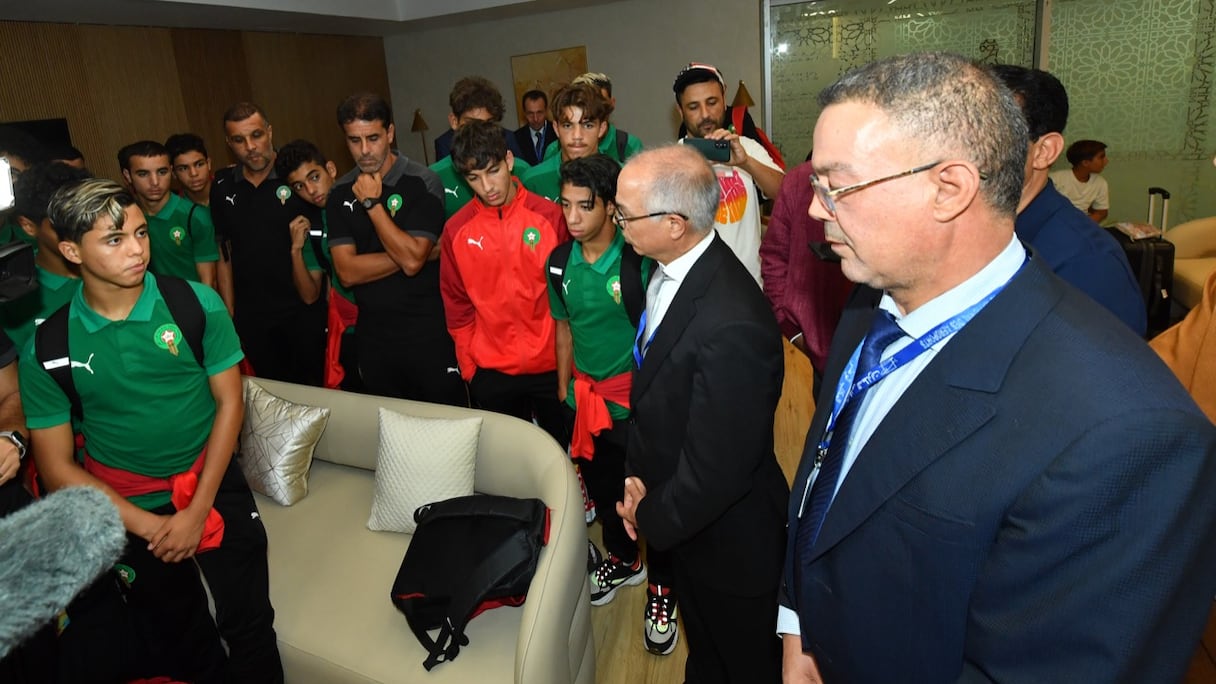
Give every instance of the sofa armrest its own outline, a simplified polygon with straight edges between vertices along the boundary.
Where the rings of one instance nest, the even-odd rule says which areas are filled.
[[[1164,237],[1175,245],[1175,259],[1181,259],[1200,258],[1216,256],[1216,217],[1207,217],[1186,222],[1166,231]]]

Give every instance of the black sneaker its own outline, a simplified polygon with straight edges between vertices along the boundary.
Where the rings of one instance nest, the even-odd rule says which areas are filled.
[[[589,540],[589,551],[587,571],[589,575],[594,572],[603,561],[603,555],[593,542]]]
[[[676,599],[670,587],[650,584],[647,591],[648,598],[644,618],[644,643],[647,650],[655,655],[667,655],[673,652],[678,639],[677,610]]]
[[[609,603],[614,597],[617,590],[623,586],[640,584],[645,581],[646,575],[644,566],[639,558],[631,565],[610,554],[589,576],[591,591],[591,604],[597,606]]]

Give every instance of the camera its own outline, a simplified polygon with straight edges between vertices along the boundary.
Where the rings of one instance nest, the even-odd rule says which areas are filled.
[[[4,211],[11,208],[14,203],[14,184],[11,169],[11,165],[8,159],[4,157],[0,157],[0,211]]]

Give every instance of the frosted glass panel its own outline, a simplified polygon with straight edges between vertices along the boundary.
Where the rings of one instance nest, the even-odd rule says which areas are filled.
[[[887,56],[925,50],[942,50],[960,53],[988,63],[1031,64],[1034,56],[1035,0],[947,0],[912,2],[880,0],[820,0],[787,4],[771,3],[769,12],[770,76],[772,123],[771,136],[789,162],[803,159],[810,149],[813,126],[820,110],[815,101],[819,91],[848,69]]]
[[[1141,214],[1148,185],[1165,186],[1173,195],[1171,223],[1216,213],[1212,190],[1216,185],[1216,172],[1209,163],[1213,152],[1212,116],[1213,112],[1212,86],[1216,3],[1211,0],[1054,0],[1051,16],[1051,39],[1048,54],[1049,70],[1065,84],[1070,96],[1071,113],[1065,136],[1068,141],[1089,138],[1107,142],[1112,162],[1105,173],[1112,188],[1112,217],[1123,219]]]

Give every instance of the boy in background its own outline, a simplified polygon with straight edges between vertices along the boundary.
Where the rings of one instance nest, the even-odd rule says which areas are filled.
[[[359,391],[363,386],[359,378],[354,333],[358,312],[353,291],[342,285],[334,269],[328,239],[328,226],[325,209],[328,198],[337,176],[337,169],[312,142],[304,140],[293,140],[281,148],[275,162],[277,175],[286,179],[289,188],[308,203],[319,210],[317,225],[306,217],[307,231],[314,245],[319,238],[319,260],[329,275],[329,285],[327,305],[328,330],[326,347],[324,384],[327,388]]]
[[[1100,224],[1108,217],[1109,203],[1109,191],[1107,181],[1099,175],[1107,165],[1109,161],[1105,151],[1107,146],[1102,142],[1094,140],[1079,140],[1070,145],[1066,152],[1066,157],[1071,165],[1071,169],[1053,172],[1050,176],[1057,190],[1063,195],[1078,209],[1086,213],[1096,222]]]

